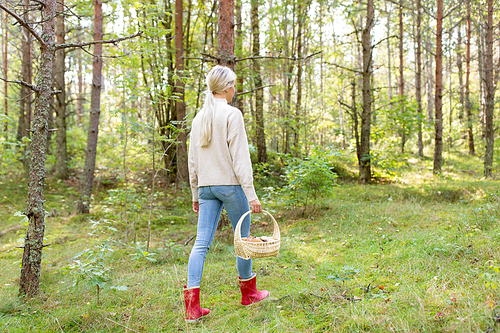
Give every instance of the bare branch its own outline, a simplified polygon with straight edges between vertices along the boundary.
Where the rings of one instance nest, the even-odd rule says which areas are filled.
[[[382,39],[373,45],[372,44],[372,49],[376,48],[377,46],[388,39],[393,38],[398,38],[398,36],[396,35],[391,35],[393,36],[388,36]]]
[[[359,74],[363,74],[363,72],[358,70],[345,67],[344,66],[333,63],[330,63],[325,61],[324,63],[330,65],[332,65],[339,68],[344,69],[348,71],[353,72]]]
[[[318,51],[316,52],[311,54],[300,58],[294,57],[271,56],[254,56],[237,59],[234,61],[238,62],[246,60],[263,59],[280,59],[297,61],[300,60],[306,60],[313,56],[314,56],[322,52],[323,51]]]
[[[0,9],[2,9],[10,15],[15,18],[20,25],[24,27],[38,40],[41,45],[46,45],[46,44],[37,32],[23,19],[15,13],[8,9],[7,7],[0,3]]]
[[[256,91],[259,90],[269,87],[274,86],[274,84],[269,84],[271,85],[262,86],[249,91],[245,91],[240,93],[237,93],[237,97],[241,96],[242,95],[248,94]]]
[[[207,53],[200,52],[201,55],[206,57],[211,58],[215,60],[220,61],[220,58]]]
[[[38,92],[40,89],[36,86],[32,84],[30,84],[24,81],[18,80],[7,80],[1,77],[0,76],[0,80],[5,81],[3,82],[14,83],[19,84],[32,90],[36,92]]]
[[[210,58],[194,57],[180,57],[183,59],[200,60],[204,62],[214,62],[217,60]]]
[[[57,50],[67,48],[84,48],[82,47],[98,44],[116,44],[122,41],[134,38],[139,36],[142,35],[143,31],[140,31],[133,35],[132,35],[109,40],[94,41],[82,43],[76,43],[62,44],[56,45],[55,49]]]

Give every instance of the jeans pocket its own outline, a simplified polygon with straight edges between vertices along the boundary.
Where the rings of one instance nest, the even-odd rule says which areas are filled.
[[[203,187],[199,187],[198,190],[198,197],[202,196],[204,192],[204,188]]]
[[[229,197],[235,194],[236,190],[235,191],[235,186],[231,185],[225,185],[223,186],[217,186],[216,189],[217,193],[225,197]]]

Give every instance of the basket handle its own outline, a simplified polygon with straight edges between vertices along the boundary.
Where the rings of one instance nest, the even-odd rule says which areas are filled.
[[[251,213],[251,211],[248,211],[240,217],[234,232],[235,242],[241,242],[241,226],[243,221],[247,215]],[[275,219],[268,211],[262,210],[262,213],[264,213],[268,215],[272,219],[274,227],[273,233],[273,237],[280,239],[280,232],[279,227],[276,220]]]

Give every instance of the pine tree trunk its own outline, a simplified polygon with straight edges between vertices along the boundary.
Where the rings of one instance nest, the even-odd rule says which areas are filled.
[[[243,47],[242,10],[242,0],[236,0],[235,7],[235,17],[236,21],[235,28],[236,26],[235,39],[235,50],[237,58],[241,58],[243,54]],[[244,76],[242,72],[244,65],[240,63],[238,67],[238,73],[236,89],[236,99],[237,97],[236,106],[243,114],[244,112],[244,97],[238,97],[237,94],[243,92]]]
[[[493,31],[494,27],[493,22],[493,0],[488,0],[487,5],[488,11],[487,16],[486,39],[485,70],[486,101],[485,114],[485,135],[486,143],[484,159],[484,176],[490,179],[493,175],[493,164],[494,142],[494,135],[493,122],[495,98],[495,89],[493,77],[494,72],[493,63]]]
[[[421,47],[422,42],[421,37],[421,0],[417,0],[417,9],[416,32],[417,45],[416,54],[416,63],[417,67],[415,76],[416,84],[416,88],[415,95],[417,102],[418,126],[418,155],[423,158],[423,148],[422,125],[423,116],[422,105],[421,82],[422,71],[421,54],[422,56]]]
[[[259,163],[267,163],[267,156],[264,121],[264,92],[262,88],[255,91],[255,109],[256,137],[258,160]],[[258,0],[251,0],[251,13],[252,39],[252,52],[253,56],[259,56],[260,52],[260,44],[259,13],[259,7]],[[258,59],[253,59],[252,65],[253,69],[254,85],[256,89],[263,86],[261,75],[261,71]]]
[[[471,58],[470,54],[471,38],[471,19],[470,0],[466,0],[467,9],[466,24],[467,28],[466,47],[466,68],[465,91],[465,108],[467,120],[468,147],[469,151],[469,155],[475,155],[475,151],[473,131],[472,106],[470,99],[470,88]]]
[[[371,169],[370,146],[371,122],[372,105],[371,82],[372,58],[371,31],[373,25],[374,15],[374,11],[373,0],[367,0],[367,9],[366,26],[362,34],[363,60],[363,109],[361,119],[361,135],[360,144],[361,158],[359,180],[363,183],[367,183],[371,182]]]
[[[68,179],[68,168],[67,164],[68,160],[67,154],[66,135],[66,108],[65,63],[65,49],[60,50],[56,51],[55,58],[54,85],[56,91],[60,91],[55,96],[56,129],[57,127],[56,136],[55,169],[55,177],[59,179]],[[56,9],[59,14],[56,18],[56,40],[57,44],[65,44],[65,31],[64,16],[63,14],[65,9],[64,4],[64,0],[58,0]]]
[[[32,106],[32,92],[25,87],[21,85],[19,102],[20,104],[20,112],[18,126],[17,140],[21,141],[23,137],[30,137],[30,132],[28,131],[31,122]],[[22,77],[23,81],[32,84],[32,55],[31,53],[32,37],[28,30],[24,26],[21,30],[22,34],[21,50],[22,56],[21,67]],[[23,18],[26,22],[29,22],[29,15],[27,9],[29,4],[29,0],[23,0],[23,8],[25,11]],[[28,149],[25,145],[23,155],[23,163],[27,168],[28,164],[26,153]]]
[[[185,114],[184,87],[184,82],[179,78],[176,83],[176,90],[178,94],[176,102],[176,108],[177,126],[179,130],[177,150],[177,173],[176,182],[177,186],[186,184],[189,180],[187,156],[186,131]],[[175,43],[176,65],[177,75],[180,77],[184,76],[183,44],[183,0],[176,0],[175,17]]]
[[[403,34],[403,0],[399,0],[399,11],[398,15],[399,19],[399,66],[398,89],[398,98],[399,110],[401,117],[401,153],[404,154],[406,141],[407,140],[405,119],[404,115],[405,113],[404,78],[404,65]]]
[[[46,174],[45,168],[48,125],[48,116],[52,95],[53,63],[55,49],[54,34],[56,0],[45,0],[41,2],[43,6],[43,17],[48,18],[42,25],[42,34],[45,44],[41,45],[40,56],[40,66],[36,84],[38,89],[35,104],[34,116],[32,128],[31,153],[31,161],[29,175],[28,201],[26,214],[29,220],[28,227],[26,233],[22,263],[20,282],[20,294],[29,297],[35,296],[39,291],[39,285],[45,224],[44,193],[44,186]]]
[[[77,51],[77,69],[78,87],[77,110],[76,108],[77,119],[77,123],[80,127],[82,123],[83,109],[83,75],[82,73],[83,71],[81,50],[80,47]],[[81,43],[82,28],[79,20],[77,36],[77,43]]]
[[[461,122],[463,120],[464,116],[465,103],[464,94],[463,71],[463,62],[462,57],[463,59],[462,42],[462,20],[458,26],[457,47],[457,65],[459,77],[459,99],[460,107],[458,116]]]
[[[426,57],[427,61],[426,62],[427,82],[426,86],[427,100],[427,119],[430,125],[434,123],[434,96],[433,92],[434,88],[433,68],[433,59],[432,55],[430,51],[431,47],[432,47],[430,42],[427,38],[426,42],[427,48]]]
[[[78,213],[89,213],[90,204],[92,192],[94,176],[99,126],[100,108],[101,83],[102,67],[102,44],[95,44],[94,48],[92,89],[91,92],[91,102],[89,118],[89,123],[87,140],[87,144],[83,174],[81,179],[80,196],[78,207]],[[103,29],[102,0],[94,0],[94,41],[98,41],[102,40]]]
[[[435,85],[435,139],[433,171],[435,173],[440,173],[442,166],[442,153],[443,145],[442,136],[443,132],[442,111],[442,34],[443,12],[443,0],[437,0],[437,8],[436,43],[436,48],[435,59],[436,64]]]
[[[301,58],[303,51],[303,18],[305,15],[303,12],[303,7],[299,1],[298,8],[298,17],[297,40],[297,91],[295,111],[293,131],[294,141],[294,149],[293,147],[294,156],[299,156],[300,149],[299,145],[300,125],[300,120],[302,104],[302,71],[303,71]]]
[[[219,64],[230,68],[234,71],[235,60],[234,51],[234,0],[220,0],[219,3],[219,7],[218,16],[219,20],[218,43],[218,48]]]
[[[387,42],[386,40],[387,46],[388,76],[388,89],[390,108],[392,109],[393,105],[392,104],[393,95],[392,88],[392,79],[391,74],[392,76],[391,70],[392,72],[391,59],[392,56],[391,53],[390,32],[390,23],[391,13],[392,12],[387,9],[387,4],[388,2],[386,0],[385,5],[385,10],[387,14],[387,21],[386,25],[387,33]]]
[[[5,14],[4,28],[3,49],[3,77],[5,78],[4,85],[4,112],[6,119],[8,116],[8,81],[7,83],[8,77],[8,16],[9,15]],[[8,123],[6,121],[4,124],[4,132],[7,136]]]

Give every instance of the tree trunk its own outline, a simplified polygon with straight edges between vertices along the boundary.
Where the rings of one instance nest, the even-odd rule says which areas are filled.
[[[471,19],[470,0],[466,0],[467,9],[466,24],[467,28],[466,35],[467,33],[466,42],[466,70],[465,93],[465,108],[467,120],[467,127],[468,141],[469,155],[475,155],[474,139],[473,134],[473,126],[472,111],[472,107],[470,99],[470,85],[471,59],[470,55],[471,37]]]
[[[434,83],[433,73],[432,69],[433,59],[432,55],[430,51],[431,47],[432,47],[430,42],[427,38],[426,42],[427,48],[426,56],[427,62],[426,60],[427,65],[426,66],[427,78],[426,82],[427,82],[426,86],[427,100],[427,119],[430,125],[434,123],[434,97],[433,93]]]
[[[392,12],[387,9],[387,5],[388,1],[386,1],[385,4],[385,9],[387,16],[387,21],[386,25],[387,33],[387,41],[386,39],[387,46],[388,76],[388,89],[390,108],[392,109],[393,105],[392,104],[393,95],[392,90],[392,81],[391,72],[392,68],[391,63],[391,53],[390,32],[390,23],[391,13]]]
[[[253,69],[254,85],[256,90],[255,93],[255,109],[256,137],[258,160],[259,163],[267,163],[267,157],[264,120],[264,93],[263,89],[257,89],[263,86],[260,67],[259,60],[253,59],[252,65]],[[252,52],[253,56],[259,56],[260,52],[260,45],[259,12],[259,0],[251,0],[251,15],[252,37]]]
[[[77,53],[77,68],[78,86],[78,90],[77,107],[76,111],[77,117],[77,123],[80,127],[82,123],[83,109],[83,76],[82,71],[83,71],[81,50],[82,49],[78,48]],[[77,36],[77,43],[81,43],[82,28],[79,20]]]
[[[243,47],[242,10],[242,5],[241,0],[236,0],[235,9],[235,17],[236,21],[235,28],[236,26],[235,39],[236,57],[241,58],[243,54]],[[240,63],[238,66],[238,73],[236,89],[236,107],[244,114],[244,97],[238,97],[237,94],[243,92],[244,78],[243,72],[244,64]]]
[[[61,91],[55,95],[55,105],[54,105],[56,117],[56,141],[55,164],[55,177],[59,179],[68,179],[68,168],[67,164],[68,160],[67,154],[66,135],[66,108],[65,63],[65,49],[61,49],[56,51],[55,58],[54,86],[56,91]],[[56,18],[56,40],[57,44],[65,44],[65,34],[64,13],[65,9],[64,4],[64,0],[57,0],[56,10],[59,14]]]
[[[421,0],[417,0],[417,9],[416,32],[417,45],[416,54],[416,63],[417,67],[415,76],[416,84],[416,89],[415,94],[417,102],[418,126],[418,155],[423,158],[423,149],[422,126],[423,115],[422,108],[421,83],[422,66],[421,61],[421,41]]]
[[[371,122],[371,110],[372,105],[371,82],[372,58],[371,31],[374,18],[374,11],[373,0],[367,0],[367,9],[366,26],[362,34],[363,60],[363,109],[361,119],[361,137],[360,144],[361,158],[359,180],[363,183],[367,183],[371,182],[371,169],[370,146]]]
[[[399,0],[399,11],[398,15],[399,19],[399,66],[398,89],[398,98],[399,110],[401,118],[401,153],[404,154],[406,141],[407,140],[405,118],[404,116],[405,112],[405,107],[404,84],[404,65],[403,34],[403,0]]]
[[[442,166],[442,150],[443,146],[442,137],[443,128],[442,115],[442,34],[443,12],[443,0],[437,0],[437,11],[436,18],[437,16],[436,35],[436,47],[435,60],[436,64],[435,85],[435,139],[433,173],[440,173]]]
[[[186,131],[185,112],[184,89],[184,82],[180,79],[178,79],[176,85],[176,90],[178,94],[176,102],[176,107],[177,127],[179,131],[177,142],[178,140],[177,151],[177,171],[176,184],[182,186],[188,182],[189,178],[187,156]],[[176,0],[175,17],[175,44],[176,66],[177,74],[180,78],[184,76],[183,44],[183,0]]]
[[[8,81],[7,83],[8,77],[8,16],[6,13],[4,24],[5,30],[4,28],[3,49],[3,77],[5,78],[4,85],[4,113],[7,120],[8,115]],[[4,122],[4,132],[7,136],[8,122]]]
[[[459,99],[460,107],[458,116],[461,122],[463,120],[464,116],[465,103],[464,94],[463,71],[463,64],[462,57],[463,59],[462,42],[462,18],[458,27],[457,46],[457,65],[459,77]]]
[[[495,89],[493,77],[494,72],[493,63],[493,31],[494,27],[493,22],[493,0],[488,0],[487,5],[488,11],[487,16],[486,39],[485,70],[486,101],[485,114],[485,135],[486,143],[484,159],[484,176],[490,179],[493,175],[493,163],[494,141],[494,136],[493,121],[495,98]]]
[[[299,0],[298,9],[298,17],[297,40],[297,87],[296,106],[295,111],[293,131],[294,139],[294,156],[299,156],[300,149],[299,145],[300,125],[301,119],[300,121],[302,102],[302,61],[301,59],[303,51],[303,22],[305,15],[303,12],[303,7]]]
[[[41,0],[43,15],[47,19],[42,25],[42,34],[45,44],[41,45],[40,56],[40,66],[36,84],[38,89],[36,98],[32,130],[31,151],[31,162],[30,166],[27,208],[26,215],[29,221],[25,239],[20,280],[20,294],[29,297],[35,296],[39,291],[39,285],[45,224],[44,193],[44,186],[46,175],[45,167],[48,126],[48,116],[52,95],[53,62],[55,47],[55,34],[54,30],[56,1],[52,0]]]
[[[85,164],[81,181],[80,196],[78,207],[78,213],[89,213],[90,204],[93,184],[96,158],[96,152],[98,137],[100,110],[101,78],[102,72],[102,44],[95,44],[94,48],[92,89],[91,92],[91,102],[86,152],[85,159]],[[102,40],[103,29],[102,0],[94,0],[94,41],[98,41]]]
[[[219,5],[218,16],[219,20],[218,43],[218,50],[219,64],[230,68],[234,71],[235,60],[234,51],[234,0],[220,0]]]
[[[477,40],[478,44],[478,59],[479,85],[479,94],[480,104],[479,119],[481,127],[481,138],[485,139],[485,118],[486,98],[485,85],[486,77],[485,79],[484,60],[484,31],[481,24],[478,24],[478,36]]]
[[[20,94],[20,113],[19,118],[17,140],[21,141],[23,137],[30,137],[30,132],[28,131],[30,127],[32,110],[32,91],[21,85]],[[24,27],[21,29],[22,35],[21,49],[22,55],[21,69],[23,81],[32,84],[32,55],[31,51],[32,41],[32,37],[28,30]],[[26,22],[29,22],[29,15],[27,9],[29,4],[28,0],[23,0],[23,8],[25,11],[23,18]],[[23,164],[27,170],[28,164],[26,153],[28,149],[25,145],[23,155]],[[26,142],[27,146],[30,143]]]
[[[353,131],[355,140],[356,152],[360,173],[361,175],[362,155],[360,145],[359,131],[359,127],[358,114],[356,102],[356,79],[353,77],[351,84],[351,100],[352,104],[351,109],[353,121]]]

